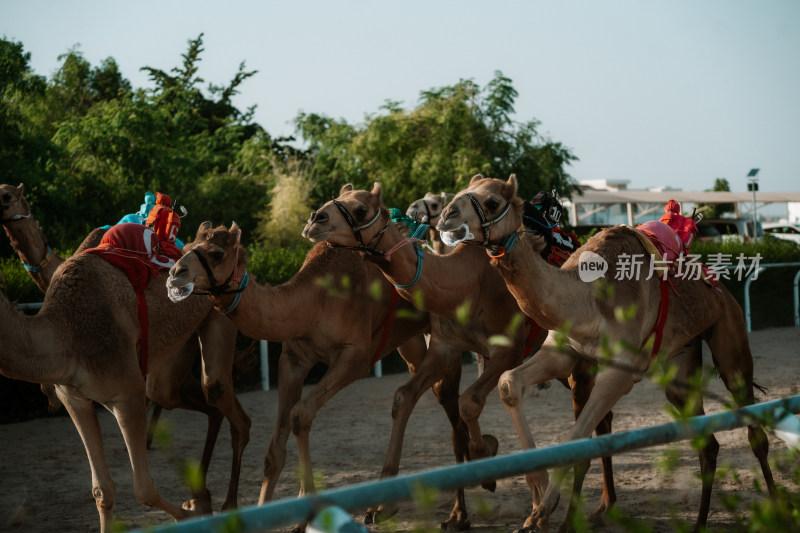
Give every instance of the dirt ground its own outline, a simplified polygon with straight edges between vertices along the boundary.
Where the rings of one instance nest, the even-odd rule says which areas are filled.
[[[69,417],[54,417],[0,426],[0,530],[27,532],[99,532],[98,516],[91,493],[91,474],[83,447]],[[408,377],[406,373],[360,380],[337,395],[319,414],[311,431],[312,458],[317,475],[322,477],[327,489],[378,478],[384,458],[391,428],[390,409],[392,394]],[[699,502],[698,457],[686,441],[617,455],[614,464],[619,509],[630,516],[646,521],[654,531],[674,531],[673,519],[686,525],[694,522]],[[747,503],[765,497],[752,486],[763,478],[748,445],[744,428],[716,434],[721,446],[718,460],[719,470],[729,467],[727,474],[717,475],[708,526],[714,530],[730,530],[739,521],[748,521]],[[756,381],[769,390],[757,400],[765,401],[800,393],[799,328],[759,330],[751,335]],[[184,411],[170,411],[162,415],[174,431],[173,447],[154,449],[149,454],[151,472],[161,493],[174,502],[182,502],[188,494],[179,472],[182,458],[199,458],[205,431],[205,417]],[[448,422],[432,394],[427,391],[415,409],[407,430],[400,473],[453,464]],[[467,491],[473,531],[481,533],[515,530],[530,511],[530,496],[522,476],[499,480],[494,494],[474,487]],[[277,390],[246,392],[239,397],[253,421],[251,439],[245,453],[239,496],[241,506],[256,504],[261,484],[262,459],[273,430],[277,406]],[[134,498],[129,458],[112,415],[100,410],[106,455],[117,489],[115,515],[125,527],[134,528],[171,522],[165,513],[140,507]],[[561,442],[572,424],[570,393],[556,382],[549,389],[531,390],[526,397],[526,412],[540,447]],[[646,379],[618,403],[614,411],[615,432],[669,422],[663,391]],[[484,433],[492,433],[500,440],[500,454],[521,448],[509,417],[496,392],[491,393],[481,419]],[[389,530],[408,531],[420,526],[434,528],[449,515],[452,494],[442,493],[432,510],[422,511],[406,502]],[[226,424],[218,443],[208,480],[217,511],[226,492],[231,453]],[[290,437],[287,462],[275,498],[293,497],[298,493],[296,446]],[[599,501],[601,482],[599,462],[594,460],[583,491],[590,511]],[[791,476],[795,464],[785,462],[773,469],[778,484],[796,492]],[[787,451],[784,443],[770,434],[771,458]],[[738,511],[726,511],[720,496],[742,498]],[[677,467],[668,474],[660,466],[669,454],[677,455]],[[564,517],[567,500],[565,491],[552,522],[558,525]],[[726,399],[730,397],[718,379],[710,386],[713,393]],[[463,382],[475,379],[476,365],[466,365]],[[707,413],[723,409],[718,401],[706,400]],[[597,531],[618,531],[612,525],[598,527]]]

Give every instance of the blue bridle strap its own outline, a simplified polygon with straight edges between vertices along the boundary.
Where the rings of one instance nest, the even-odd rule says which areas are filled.
[[[538,233],[537,231],[525,229],[526,230],[517,231],[512,233],[505,238],[502,244],[496,247],[487,247],[486,253],[491,257],[500,257],[511,252],[518,242],[523,233]]]
[[[228,314],[235,310],[240,302],[241,298],[242,292],[249,282],[249,275],[246,270],[236,290],[234,299],[230,305],[224,309],[221,309],[220,312],[224,314]]]
[[[52,255],[52,250],[48,245],[46,256],[39,264],[35,265],[30,265],[23,263],[25,270],[32,273],[37,273],[43,270],[44,267],[46,267],[50,260]]]
[[[418,246],[414,245],[414,248],[417,255],[417,266],[415,275],[411,282],[407,284],[395,284],[394,286],[398,289],[407,289],[411,288],[417,284],[421,276],[423,262],[424,256],[424,252]],[[416,228],[410,238],[413,239],[420,239],[424,233],[429,227],[428,225],[423,223]]]

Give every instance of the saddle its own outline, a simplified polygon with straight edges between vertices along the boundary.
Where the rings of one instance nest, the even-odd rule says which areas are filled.
[[[140,224],[134,223],[123,223],[111,227],[104,235],[99,245],[94,248],[86,249],[83,253],[97,254],[110,263],[124,272],[137,295],[138,317],[140,324],[140,337],[139,346],[142,375],[147,374],[148,336],[149,322],[145,291],[154,277],[158,277],[158,271],[171,268],[182,255],[181,251],[170,242],[162,239],[152,230]]]

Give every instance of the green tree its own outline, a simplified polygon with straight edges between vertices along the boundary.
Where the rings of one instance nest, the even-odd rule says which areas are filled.
[[[360,188],[369,188],[374,180],[382,183],[387,201],[400,208],[430,191],[455,191],[465,187],[473,175],[480,173],[489,176],[504,178],[515,171],[520,179],[520,194],[529,198],[540,190],[555,189],[568,196],[574,183],[564,168],[577,158],[562,145],[543,138],[537,131],[539,123],[534,120],[520,123],[513,120],[515,99],[518,95],[510,79],[497,72],[494,78],[483,90],[471,80],[462,80],[454,85],[421,92],[417,108],[406,110],[397,102],[388,101],[377,115],[367,115],[364,125],[354,126],[316,114],[299,114],[296,120],[297,131],[308,146],[308,155],[313,159],[314,200],[319,202],[337,193],[342,184],[349,182]]]
[[[735,212],[735,205],[732,203],[720,203],[716,204],[700,204],[699,208],[706,207],[703,211],[703,216],[707,218],[721,218],[724,214]],[[713,192],[722,191],[729,192],[730,188],[729,181],[725,178],[716,178],[712,190]],[[705,192],[709,192],[707,188]]]

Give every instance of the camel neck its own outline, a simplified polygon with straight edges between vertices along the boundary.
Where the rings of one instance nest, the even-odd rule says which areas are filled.
[[[4,297],[0,295],[0,336],[3,340],[0,344],[0,374],[13,379],[45,384],[57,383],[63,378],[65,369],[69,368],[68,354],[64,353],[65,344],[59,334],[59,330],[44,310],[35,316],[29,317],[22,314]]]
[[[592,284],[582,282],[575,270],[563,270],[548,264],[530,241],[533,237],[525,235],[511,253],[491,260],[492,266],[497,269],[525,314],[547,329],[556,329],[561,327],[568,321],[576,323],[583,314],[592,313],[592,307],[584,304],[592,300]]]
[[[64,262],[63,258],[54,253],[47,244],[46,240],[35,220],[31,217],[4,224],[4,227],[13,247],[29,275],[43,292],[46,292],[55,271],[60,264]]]
[[[226,315],[243,334],[251,338],[278,341],[283,341],[304,335],[314,322],[312,309],[315,304],[313,296],[309,293],[316,291],[314,287],[305,288],[291,281],[278,286],[260,285],[251,279],[239,296],[238,305]],[[228,308],[234,303],[236,295],[226,294],[211,298],[219,311]]]
[[[481,262],[485,265],[487,261],[480,248],[461,245],[448,255],[441,256],[423,252],[420,258],[414,245],[410,243],[394,250],[389,258],[367,256],[383,273],[390,282],[397,286],[401,296],[424,310],[450,317],[456,308],[464,302],[476,289],[479,285],[481,274]],[[406,238],[393,224],[384,234],[383,243],[387,249],[392,249]],[[400,288],[411,283],[416,278],[419,261],[423,261],[417,282],[408,288]]]

